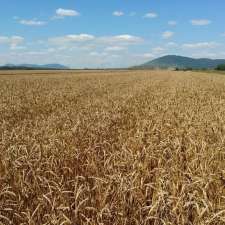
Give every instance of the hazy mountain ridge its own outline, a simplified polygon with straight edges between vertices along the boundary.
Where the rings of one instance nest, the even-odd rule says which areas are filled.
[[[55,69],[57,70],[60,69],[58,70],[62,69],[60,70],[66,69],[70,69],[70,68],[60,64],[47,64],[43,65],[31,64],[17,64],[19,65],[11,64],[7,64],[3,66],[0,66],[0,69],[10,69],[8,70],[13,69],[11,70],[16,69]]]
[[[201,58],[197,59],[193,58],[180,56],[174,55],[167,55],[147,62],[138,66],[133,67],[136,68],[142,69],[155,68],[165,68],[163,69],[170,68],[176,68],[183,69],[187,68],[198,69],[213,69],[217,67],[217,66],[221,64],[225,64],[225,59],[217,59]]]

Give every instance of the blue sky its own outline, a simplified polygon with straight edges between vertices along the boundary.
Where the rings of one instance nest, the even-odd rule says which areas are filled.
[[[130,66],[138,64],[166,54],[176,54],[193,57],[225,58],[225,0],[123,0],[59,0],[55,1],[51,0],[30,1],[26,0],[0,0],[1,5],[0,10],[0,64],[13,63],[34,63],[38,64],[55,63],[61,63],[74,68],[93,67],[119,67]]]

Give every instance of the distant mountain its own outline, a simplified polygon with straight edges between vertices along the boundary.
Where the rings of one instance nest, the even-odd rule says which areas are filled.
[[[33,70],[37,69],[41,69],[45,70],[43,69],[50,70],[56,70],[54,69],[59,70],[70,69],[70,68],[60,64],[48,64],[44,65],[28,64],[21,64],[17,65],[11,64],[7,64],[3,66],[0,66],[0,69],[7,69],[11,70],[10,69],[14,70],[17,69],[23,69],[27,70],[26,69],[30,70],[35,69]]]
[[[225,64],[225,59],[212,59],[204,58],[196,59],[187,57],[172,55],[168,55],[153,60],[138,66],[133,67],[139,69],[158,68],[163,68],[161,69],[171,68],[175,68],[184,69],[188,68],[197,69],[212,69],[216,68],[219,64]]]

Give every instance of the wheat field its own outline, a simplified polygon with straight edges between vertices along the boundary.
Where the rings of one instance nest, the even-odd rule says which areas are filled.
[[[156,71],[140,71],[46,72],[29,72],[1,72],[0,77],[0,224],[27,225],[70,225],[193,225],[225,225],[225,75],[188,72]]]

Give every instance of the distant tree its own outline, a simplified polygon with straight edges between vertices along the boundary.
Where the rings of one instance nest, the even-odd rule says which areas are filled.
[[[217,66],[216,69],[216,70],[225,71],[225,64],[221,64]]]
[[[184,71],[192,71],[194,69],[190,67],[186,67],[186,68],[181,69]]]
[[[194,69],[190,67],[188,67],[187,66],[186,71],[192,71]]]

